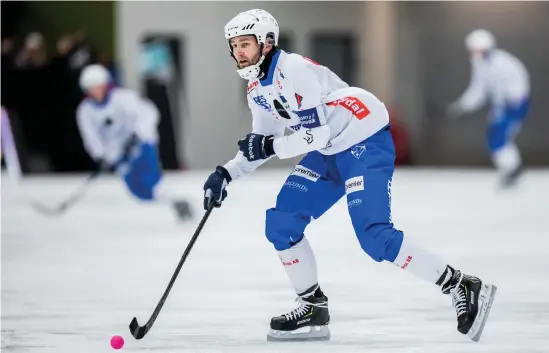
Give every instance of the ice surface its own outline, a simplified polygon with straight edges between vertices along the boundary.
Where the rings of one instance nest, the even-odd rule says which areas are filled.
[[[84,176],[30,178],[19,189],[2,180],[2,352],[53,352],[57,353],[112,352],[109,342],[112,335],[119,334],[126,338],[124,352],[376,352],[495,352],[549,352],[549,170],[528,171],[517,189],[506,192],[497,191],[492,170],[474,171],[398,170],[393,181],[393,217],[397,227],[459,268],[497,284],[499,290],[481,341],[475,344],[456,332],[455,314],[450,298],[439,294],[438,288],[390,265],[376,263],[362,252],[353,233],[344,201],[308,227],[307,235],[317,257],[322,287],[330,299],[332,337],[330,342],[282,343],[266,341],[270,317],[292,309],[294,295],[276,253],[264,237],[264,213],[273,203],[287,172],[260,170],[255,174],[232,185],[223,208],[214,210],[184,267],[154,327],[141,342],[132,338],[127,327],[134,315],[144,324],[160,298],[201,216],[202,186],[208,173],[188,173],[169,176],[166,181],[178,192],[189,196],[195,208],[195,220],[183,225],[177,223],[171,209],[165,206],[139,203],[130,198],[120,181],[110,177],[93,187],[85,199],[63,217],[51,219],[34,212],[24,199],[30,197],[54,204],[65,197],[83,180]]]

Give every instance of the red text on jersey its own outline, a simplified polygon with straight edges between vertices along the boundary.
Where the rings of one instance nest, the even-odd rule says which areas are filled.
[[[366,117],[371,113],[369,109],[364,105],[364,103],[355,97],[346,97],[339,99],[335,101],[326,103],[326,105],[331,106],[341,106],[350,111],[351,111],[354,116],[359,120],[361,120]]]

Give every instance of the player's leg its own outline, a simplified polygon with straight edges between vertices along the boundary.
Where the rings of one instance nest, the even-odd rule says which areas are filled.
[[[377,262],[388,261],[420,278],[442,287],[443,293],[453,295],[458,316],[458,330],[469,335],[471,339],[478,340],[488,313],[496,288],[482,282],[478,278],[465,275],[449,266],[441,259],[413,241],[401,231],[394,227],[391,217],[391,185],[394,168],[394,148],[390,131],[385,129],[344,153],[338,154],[338,166],[345,183],[349,213],[358,239],[363,250]],[[362,153],[351,153],[360,149]]]
[[[271,330],[268,335],[268,340],[296,340],[329,339],[329,331],[327,327],[329,316],[327,305],[328,299],[319,288],[316,260],[312,249],[304,235],[305,229],[312,219],[317,219],[342,197],[344,193],[342,183],[330,172],[335,169],[335,158],[331,156],[324,156],[317,152],[312,152],[304,157],[285,182],[277,198],[276,207],[269,209],[266,215],[266,235],[269,241],[273,244],[286,271],[292,285],[298,297],[298,305],[296,309],[271,320]]]
[[[156,201],[167,202],[172,204],[180,219],[185,219],[191,217],[189,204],[185,201],[172,194],[165,186],[162,179],[162,172],[157,147],[154,145],[145,143],[138,146],[139,150],[136,157],[130,161],[128,171],[124,175],[125,182],[129,190],[134,196],[143,201]]]
[[[501,185],[504,187],[512,186],[520,175],[522,170],[522,161],[519,150],[515,143],[515,138],[521,128],[524,119],[529,109],[529,99],[526,99],[520,103],[506,106],[498,116],[493,118],[488,128],[487,135],[487,142],[489,151],[490,151],[493,163],[501,177]]]

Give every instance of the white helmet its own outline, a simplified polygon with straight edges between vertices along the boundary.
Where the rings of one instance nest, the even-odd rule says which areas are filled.
[[[80,86],[83,91],[86,91],[93,87],[103,85],[109,84],[111,80],[111,76],[107,69],[103,66],[98,64],[93,64],[84,68],[81,73],[79,81]]]
[[[279,27],[277,21],[271,14],[264,10],[258,9],[255,9],[240,13],[232,19],[224,27],[225,37],[230,43],[230,39],[236,37],[246,35],[254,35],[260,45],[261,51],[266,43],[266,39],[269,34],[273,36],[275,46],[278,45],[279,33]],[[241,69],[236,70],[241,77],[248,80],[256,78],[261,74],[260,66],[265,58],[262,54],[257,64]]]
[[[483,29],[479,29],[472,32],[466,37],[465,42],[466,48],[470,51],[484,51],[492,49],[496,47],[496,41],[493,35],[489,32]]]

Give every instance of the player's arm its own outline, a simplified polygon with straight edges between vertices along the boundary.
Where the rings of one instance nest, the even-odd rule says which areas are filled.
[[[272,143],[273,151],[276,156],[281,159],[292,158],[305,153],[323,148],[327,145],[330,135],[330,130],[327,124],[321,100],[322,88],[318,76],[313,72],[312,67],[317,64],[302,59],[294,60],[296,62],[290,62],[286,69],[288,79],[291,83],[290,88],[292,97],[296,94],[302,97],[301,102],[301,109],[294,111],[300,118],[303,128],[292,134],[287,136],[281,136],[274,139]]]
[[[284,135],[285,126],[281,123],[261,110],[248,95],[248,103],[253,117],[252,128],[252,132],[248,136],[252,135],[257,136],[266,136],[279,137]],[[250,161],[240,149],[235,157],[223,166],[227,171],[233,180],[235,180],[251,173],[261,165],[266,162],[269,158],[261,159]],[[243,140],[238,143],[241,145]]]
[[[84,146],[89,155],[97,162],[102,160],[105,156],[105,151],[99,135],[99,132],[96,126],[94,126],[92,118],[85,107],[86,106],[80,105],[77,111],[77,125],[83,141]]]
[[[482,106],[486,101],[487,96],[486,87],[482,75],[480,66],[477,63],[473,62],[470,82],[467,88],[463,94],[459,97],[455,104],[461,111],[466,112],[470,112],[476,110]]]
[[[217,166],[215,171],[209,176],[203,188],[204,192],[204,209],[207,209],[209,205],[213,202],[216,207],[220,207],[221,203],[227,195],[227,191],[225,190],[229,183],[241,177],[251,173],[268,159],[268,157],[255,160],[249,160],[244,153],[240,150],[235,157],[223,166]],[[253,119],[253,124],[252,133],[246,135],[276,137],[284,135],[285,126],[270,116],[265,114],[248,96],[248,104],[251,110]],[[240,146],[243,140],[239,140],[239,146]]]

